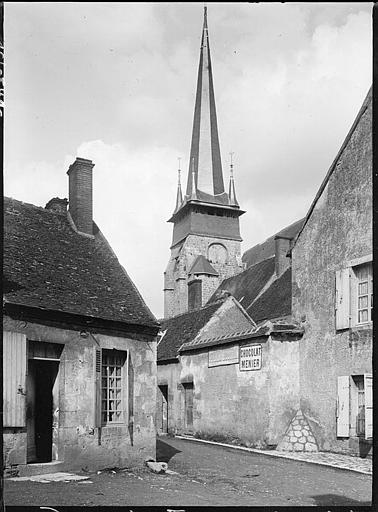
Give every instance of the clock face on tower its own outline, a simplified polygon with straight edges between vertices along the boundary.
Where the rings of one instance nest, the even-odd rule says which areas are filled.
[[[208,259],[211,263],[222,264],[226,263],[227,261],[228,254],[227,253],[227,249],[221,244],[217,244],[216,242],[215,244],[211,244],[208,249]]]

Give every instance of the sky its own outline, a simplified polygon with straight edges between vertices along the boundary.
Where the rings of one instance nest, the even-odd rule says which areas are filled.
[[[175,207],[178,161],[181,157],[183,189],[186,185],[203,15],[203,3],[110,3],[6,2],[4,8],[5,90],[4,195],[43,207],[53,197],[68,197],[68,166],[79,156],[94,161],[94,219],[157,319],[163,317],[163,273],[169,259],[173,225],[167,222]],[[208,7],[209,35],[223,170],[226,187],[229,179],[230,151],[233,155],[237,199],[245,214],[240,218],[243,252],[304,216],[359,110],[372,82],[372,54],[371,3],[210,3]]]

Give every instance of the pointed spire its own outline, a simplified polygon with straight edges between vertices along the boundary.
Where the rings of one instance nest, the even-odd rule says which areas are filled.
[[[180,164],[181,158],[178,158],[179,162],[178,175],[178,184],[176,201],[176,205],[174,213],[176,213],[180,208],[182,206],[183,200],[182,192],[181,187],[181,173]]]
[[[236,198],[235,188],[233,170],[233,152],[231,152],[230,155],[230,173],[229,194],[229,201],[230,205],[235,206],[239,206],[239,205]]]
[[[194,163],[194,158],[192,158],[192,167],[191,171],[192,183],[190,197],[191,200],[197,200],[197,192],[196,181]]]
[[[194,173],[196,177],[196,187],[199,192],[203,192],[212,196],[225,193],[222,170],[218,132],[210,53],[207,20],[207,8],[205,5],[204,10],[204,17],[201,44],[196,96],[192,135],[190,158],[190,168],[194,159]],[[191,168],[188,174],[187,195],[191,194],[192,189],[193,173]]]

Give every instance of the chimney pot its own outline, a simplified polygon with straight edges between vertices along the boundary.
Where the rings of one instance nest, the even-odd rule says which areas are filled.
[[[77,157],[74,163],[70,165],[67,173],[69,177],[69,211],[73,221],[78,231],[92,235],[93,233],[93,219],[92,172],[94,165],[92,161],[84,158]]]

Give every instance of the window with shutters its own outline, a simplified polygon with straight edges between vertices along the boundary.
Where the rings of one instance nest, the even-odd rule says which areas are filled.
[[[353,268],[356,277],[355,282],[356,305],[356,309],[355,313],[357,325],[369,322],[372,320],[373,296],[373,289],[372,264],[366,264]]]
[[[373,432],[372,420],[373,416],[372,391],[372,374],[362,374],[364,375],[340,376],[337,380],[337,437],[352,437],[356,436],[368,440],[372,438]]]
[[[125,420],[125,401],[124,397],[126,396],[125,389],[125,372],[126,352],[114,350],[109,350],[103,349],[101,355],[101,422],[104,426],[106,424],[123,423]]]
[[[372,322],[373,296],[373,285],[372,262],[352,266],[336,271],[335,320],[336,330],[339,330],[366,325]]]

